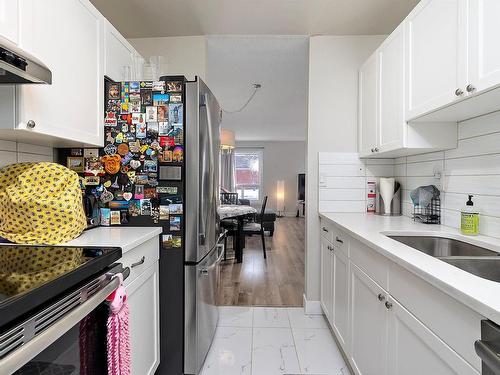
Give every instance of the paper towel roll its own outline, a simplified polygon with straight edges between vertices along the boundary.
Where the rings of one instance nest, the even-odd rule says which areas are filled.
[[[395,191],[395,178],[380,178],[379,186],[380,194],[384,203],[384,213],[386,214],[390,214],[391,212],[391,204]]]

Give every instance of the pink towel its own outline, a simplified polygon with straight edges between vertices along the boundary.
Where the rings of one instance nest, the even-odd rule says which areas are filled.
[[[130,361],[130,350],[129,327],[129,310],[128,305],[124,303],[119,312],[115,313],[111,312],[108,318],[107,327],[108,331],[107,336],[108,368],[108,375],[131,375]]]

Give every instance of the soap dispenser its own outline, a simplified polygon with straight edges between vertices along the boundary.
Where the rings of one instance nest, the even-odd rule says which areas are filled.
[[[465,207],[462,208],[461,213],[461,233],[468,235],[479,235],[479,214],[478,209],[474,208],[474,204],[472,200],[473,195],[468,195],[468,200],[466,203]]]

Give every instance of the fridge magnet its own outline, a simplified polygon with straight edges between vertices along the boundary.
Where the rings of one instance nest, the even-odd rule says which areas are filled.
[[[170,234],[164,234],[166,235],[162,235],[162,247],[165,248],[172,248],[172,237],[174,237]]]
[[[158,186],[156,189],[158,194],[177,194],[177,187],[162,186]]]
[[[99,150],[96,148],[89,148],[87,149],[83,149],[83,154],[84,158],[88,158],[97,157],[99,156]],[[71,155],[74,156],[81,156],[81,154],[79,155]],[[80,148],[79,150],[81,150]]]
[[[160,136],[164,136],[168,135],[169,130],[169,126],[168,122],[159,122],[159,132],[158,132]]]
[[[110,224],[113,225],[118,225],[122,222],[121,221],[120,211],[119,211],[114,210],[110,211]]]
[[[116,155],[106,155],[101,158],[101,160],[104,164],[104,168],[107,173],[110,174],[115,174],[119,172],[120,170],[121,162],[121,158],[120,156],[115,154]]]
[[[165,81],[153,81],[152,84],[152,89],[155,91],[165,91]]]
[[[159,127],[158,122],[148,122],[147,125],[147,130],[151,135],[151,137],[155,137],[158,135]]]
[[[172,162],[173,160],[173,152],[170,150],[165,150],[163,154],[163,161],[167,163]]]
[[[129,125],[133,124],[132,123],[132,114],[128,113],[130,114],[120,114],[120,118],[119,118],[121,122],[125,122]]]
[[[180,94],[171,94],[170,97],[170,103],[178,103],[182,102],[182,95]]]
[[[70,155],[75,157],[82,156],[84,151],[81,151],[83,150],[79,148],[75,148],[70,150]]]
[[[121,210],[128,209],[129,205],[130,202],[123,200],[114,200],[110,202],[109,203],[109,208],[112,209],[117,210]],[[121,194],[122,198],[123,196],[123,191]],[[116,192],[115,193],[116,195]]]
[[[129,96],[129,102],[132,102],[139,103],[140,105],[141,99],[140,93],[131,93]]]
[[[156,106],[167,105],[169,101],[169,94],[153,93],[153,105]]]
[[[126,101],[121,101],[120,112],[122,114],[128,114],[129,112],[129,104],[128,100]]]
[[[147,127],[145,123],[140,123],[136,125],[136,138],[138,139],[142,139],[146,138],[147,134]]]
[[[140,93],[141,103],[144,106],[148,106],[153,104],[152,93],[152,91],[147,89],[142,89]]]
[[[109,226],[110,224],[110,209],[106,208],[101,208],[100,211],[100,224],[103,226]]]
[[[182,241],[181,236],[172,236],[172,248],[180,248],[182,245]]]
[[[157,224],[159,220],[159,207],[155,207],[153,204],[152,208],[152,212],[151,215],[154,223]]]
[[[128,224],[129,222],[129,215],[128,210],[121,210],[120,212],[121,220],[121,224]]]
[[[115,112],[107,111],[104,123],[104,125],[109,127],[113,127],[117,126],[117,119],[116,114]]]
[[[82,157],[67,157],[67,167],[71,170],[78,173],[82,173],[84,170],[84,158]]]
[[[121,162],[124,166],[130,163],[130,161],[132,161],[134,155],[130,152],[129,153],[128,145],[127,147],[127,151],[128,151],[123,157]]]
[[[170,123],[176,123],[174,124],[183,123],[183,104],[181,103],[171,103],[169,106],[169,119]]]
[[[150,178],[149,177],[148,182],[147,184],[153,187],[156,187],[158,184],[158,182],[156,178]]]
[[[151,214],[151,200],[149,199],[141,199],[140,202],[140,209],[141,215],[146,216],[150,216]]]
[[[142,185],[136,185],[135,187],[135,191],[134,198],[137,199],[144,199],[144,186]]]
[[[141,89],[152,89],[152,85],[153,85],[152,81],[141,81],[140,84]]]
[[[120,144],[123,143],[124,139],[124,134],[120,132],[121,133],[116,134],[115,141],[116,144]]]
[[[147,106],[146,109],[146,121],[149,122],[156,122],[157,120],[157,107],[155,106]]]
[[[124,156],[128,154],[129,152],[129,146],[127,144],[123,143],[117,147],[117,153],[122,156]],[[125,162],[124,164],[126,164]]]
[[[140,93],[140,87],[141,89],[140,82],[139,82],[134,81],[129,83],[129,87],[130,93]]]
[[[116,154],[117,150],[117,148],[116,146],[112,144],[109,144],[104,147],[104,151],[106,154],[107,155],[112,155]]]
[[[121,99],[121,93],[120,84],[118,83],[109,83],[108,86],[108,99]]]
[[[114,143],[115,139],[113,136],[113,132],[111,131],[107,131],[106,134],[106,142],[111,144]]]
[[[145,159],[146,158],[144,154],[142,154],[139,156],[139,160],[143,162]]]
[[[141,113],[141,105],[140,101],[129,102],[129,110],[132,114],[137,113]]]
[[[96,186],[100,184],[100,177],[98,176],[85,176],[84,179],[84,185],[87,186]]]
[[[139,141],[134,141],[136,142],[129,142],[129,148],[131,152],[136,153],[140,152],[140,148],[141,146]]]
[[[139,168],[141,166],[141,162],[137,160],[134,159],[129,162],[131,163],[129,163],[132,168],[135,169]]]
[[[140,215],[140,201],[138,200],[133,200],[129,202],[129,212],[131,216],[136,217]]]
[[[100,201],[104,204],[108,203],[112,201],[114,197],[113,193],[110,192],[106,190],[104,190],[102,194],[100,196]]]
[[[135,179],[136,173],[135,171],[129,171],[128,170],[127,175],[131,184],[134,184],[135,183]]]
[[[105,174],[105,172],[104,167],[99,158],[95,157],[91,157],[89,158],[85,158],[84,161],[85,166],[84,167],[84,171],[85,175],[101,176]]]
[[[113,99],[111,99],[107,101],[106,111],[120,112],[121,110],[121,100]]]
[[[123,195],[123,199],[128,202],[129,201],[133,198],[133,193],[131,192],[124,192]]]
[[[162,220],[169,220],[169,207],[165,205],[160,205],[159,208],[159,219]]]
[[[145,188],[144,191],[144,198],[150,199],[158,197],[157,196],[156,189],[154,188]]]
[[[182,228],[180,228],[181,224],[181,218],[178,216],[170,216],[170,230],[173,231],[178,231]]]
[[[155,161],[149,160],[145,160],[144,163],[144,169],[143,167],[144,172],[157,172],[157,164]]]
[[[129,131],[129,125],[126,123],[120,123],[120,127],[122,132],[125,133]]]
[[[169,210],[170,214],[182,214],[183,212],[182,208],[182,204],[170,204],[169,206]]]
[[[179,204],[181,207],[176,207],[170,208],[175,210],[177,215],[178,214],[182,214],[182,199],[182,195],[168,195],[166,196],[162,196],[160,200],[161,204],[168,205],[172,205]]]
[[[117,190],[115,191],[114,192],[114,196],[117,201],[119,201],[123,200],[123,193],[125,193],[121,190]],[[110,208],[120,208],[117,206],[111,207],[111,205],[110,204]]]
[[[182,90],[182,82],[178,82],[179,81],[175,82],[167,82],[167,91],[170,92],[181,92]]]
[[[183,160],[183,149],[181,146],[177,146],[173,149],[172,154],[173,152],[172,161],[175,162],[182,162]]]
[[[135,129],[134,127],[134,132],[128,132],[126,133],[124,138],[124,142],[131,143],[129,142],[134,142],[136,139],[135,133]]]
[[[168,121],[168,108],[169,107],[166,105],[156,107],[157,109],[157,121],[162,122],[164,122]]]
[[[183,143],[183,134],[182,130],[174,136],[174,141],[175,145],[182,145]]]

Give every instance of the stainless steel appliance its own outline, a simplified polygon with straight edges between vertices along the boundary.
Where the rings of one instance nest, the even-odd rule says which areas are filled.
[[[127,278],[129,270],[114,262],[121,257],[121,250],[117,248],[90,248],[42,246],[0,246],[0,364],[1,372],[7,374],[48,373],[80,373],[82,369],[87,369],[84,373],[107,374],[107,363],[105,341],[106,335],[107,307],[102,304],[106,297],[118,287],[120,281],[116,274],[121,273]],[[20,254],[22,259],[15,257]]]
[[[52,74],[48,67],[46,66],[38,59],[14,45],[4,43],[0,43],[0,84],[14,84],[37,83],[42,83],[51,84],[52,80]]]
[[[184,374],[198,374],[202,366],[213,339],[218,320],[218,311],[216,305],[216,299],[219,265],[224,253],[223,238],[220,234],[217,208],[219,201],[219,170],[221,109],[216,99],[202,80],[185,83],[186,107],[186,154],[185,199],[187,206],[185,234],[185,289],[184,340]]]
[[[477,340],[474,345],[476,352],[482,361],[482,375],[500,375],[500,326],[488,320],[483,320],[481,323],[481,340]]]

